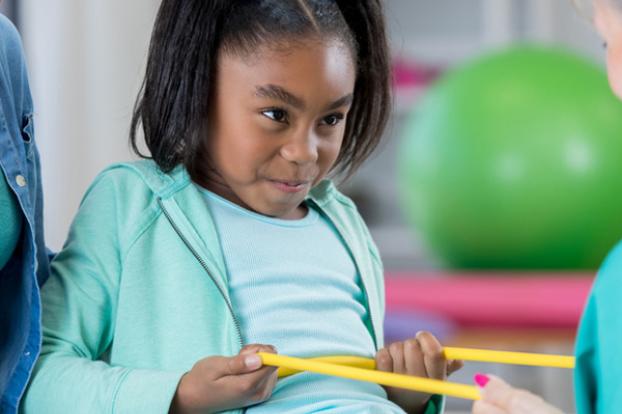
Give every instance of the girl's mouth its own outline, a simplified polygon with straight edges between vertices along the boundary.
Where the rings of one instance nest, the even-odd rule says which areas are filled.
[[[308,186],[310,182],[308,181],[298,181],[278,180],[270,179],[269,182],[276,188],[281,191],[288,193],[296,193],[305,190]]]

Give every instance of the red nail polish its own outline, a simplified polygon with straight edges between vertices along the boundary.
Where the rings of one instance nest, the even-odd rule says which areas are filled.
[[[489,382],[490,378],[486,375],[478,373],[474,376],[474,380],[477,385],[482,388],[485,387],[488,382]]]

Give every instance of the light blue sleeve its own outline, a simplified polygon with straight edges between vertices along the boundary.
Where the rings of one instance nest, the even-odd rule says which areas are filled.
[[[119,218],[122,207],[117,202],[119,192],[114,181],[106,176],[101,176],[87,194],[72,225],[69,237],[63,249],[54,260],[50,277],[42,290],[43,320],[43,340],[42,349],[21,408],[21,413],[110,413],[114,414],[147,413],[167,413],[183,371],[167,371],[108,365],[102,358],[113,341],[115,314],[121,270],[121,243]]]

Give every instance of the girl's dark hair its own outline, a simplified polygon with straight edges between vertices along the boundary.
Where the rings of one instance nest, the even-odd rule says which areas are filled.
[[[163,171],[168,172],[182,163],[194,178],[201,162],[202,143],[219,50],[236,53],[251,53],[263,44],[282,44],[292,40],[303,40],[309,36],[340,40],[350,47],[356,59],[357,73],[353,103],[348,117],[342,147],[333,170],[350,176],[375,149],[383,134],[391,108],[389,53],[381,0],[163,0],[159,9],[151,39],[145,77],[134,108],[130,132],[130,144],[135,153],[144,158],[152,158]],[[137,129],[141,124],[151,157],[142,154],[138,147]]]

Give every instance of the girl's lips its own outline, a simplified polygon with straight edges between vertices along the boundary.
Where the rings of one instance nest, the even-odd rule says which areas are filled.
[[[309,183],[305,181],[301,182],[294,182],[274,180],[268,180],[271,184],[281,191],[288,193],[296,193],[302,191],[307,187]]]

